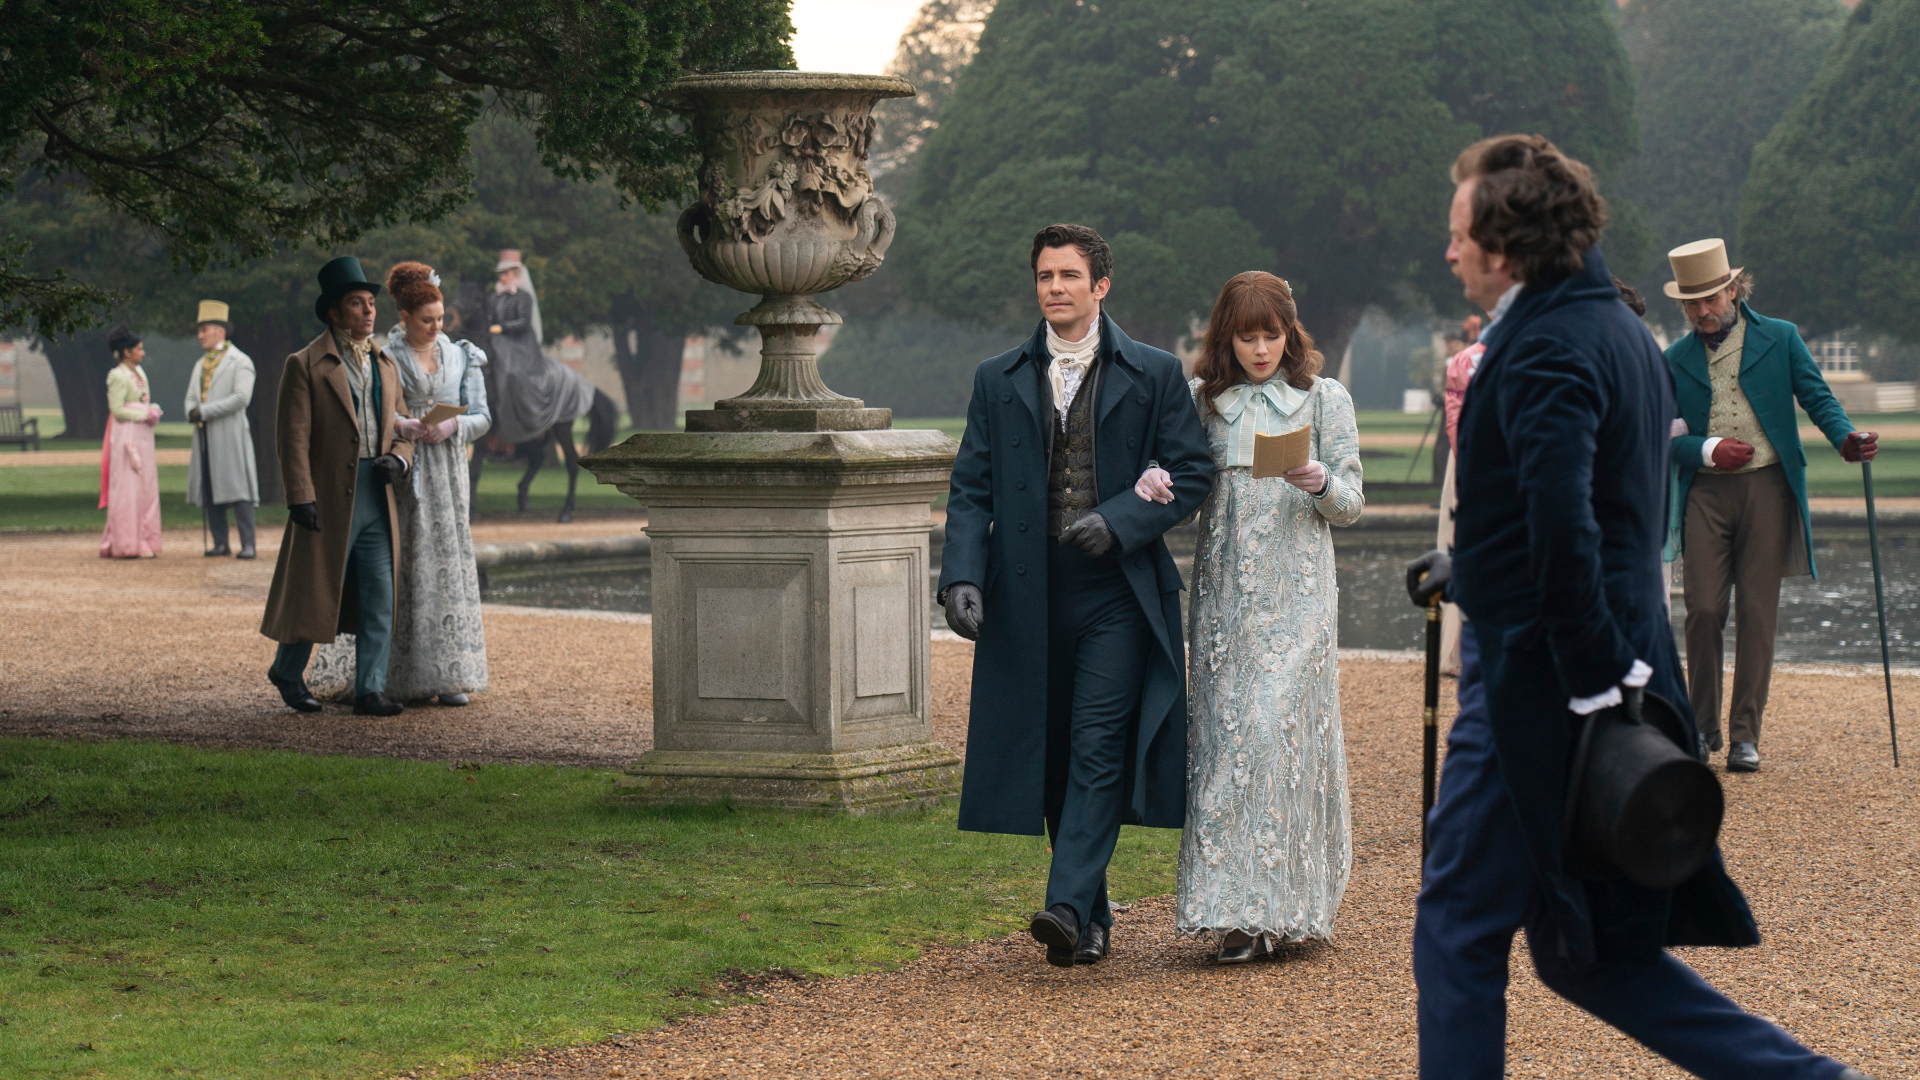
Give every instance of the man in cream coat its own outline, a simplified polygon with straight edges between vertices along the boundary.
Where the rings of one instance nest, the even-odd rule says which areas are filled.
[[[203,507],[213,544],[204,554],[209,557],[233,555],[228,543],[228,511],[231,507],[238,528],[241,559],[255,559],[255,508],[258,502],[257,466],[247,413],[255,385],[255,369],[250,357],[230,342],[229,304],[205,299],[199,303],[197,335],[205,355],[192,367],[185,398],[185,412],[194,429],[187,494],[189,504]]]

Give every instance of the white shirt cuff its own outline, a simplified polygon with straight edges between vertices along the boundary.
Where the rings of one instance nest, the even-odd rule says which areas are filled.
[[[1713,453],[1717,445],[1722,441],[1722,437],[1709,437],[1703,441],[1701,448],[1701,465],[1707,467],[1713,467]]]
[[[1611,687],[1603,693],[1591,697],[1570,699],[1569,710],[1579,715],[1586,715],[1621,704],[1625,701],[1621,686],[1638,688],[1647,685],[1652,674],[1652,668],[1642,660],[1636,659],[1618,685]]]

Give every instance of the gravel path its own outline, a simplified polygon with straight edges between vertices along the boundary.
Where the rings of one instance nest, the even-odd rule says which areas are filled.
[[[1061,972],[1045,966],[1034,944],[1019,937],[926,954],[901,970],[824,982],[769,984],[762,1000],[603,1045],[566,1049],[496,1066],[483,1077],[903,1077],[997,1075],[1295,1077],[1412,1075],[1415,1040],[1409,937],[1417,875],[1418,668],[1402,662],[1343,661],[1342,691],[1353,791],[1356,857],[1336,945],[1295,948],[1274,962],[1216,970],[1205,945],[1175,937],[1166,900],[1138,902],[1117,921],[1114,959],[1098,968]],[[198,557],[197,534],[177,533],[158,561],[100,561],[91,536],[0,539],[0,734],[155,738],[206,745],[287,747],[315,752],[620,766],[650,745],[650,626],[636,622],[488,611],[493,688],[465,709],[416,708],[391,721],[354,717],[336,706],[312,719],[285,711],[263,677],[273,646],[255,631],[271,573],[271,551],[253,565]],[[1908,730],[1909,769],[1888,768],[1882,689],[1877,675],[1794,674],[1776,677],[1762,774],[1728,778],[1727,858],[1760,917],[1766,945],[1738,952],[1690,950],[1687,958],[1742,1003],[1882,1079],[1920,1075],[1920,724],[1911,719],[1920,681],[1895,682]],[[1544,991],[1518,958],[1511,1010],[1511,1074],[1517,1077],[1672,1077],[1680,1074]],[[934,642],[936,738],[963,751],[970,646]],[[480,542],[632,531],[628,522],[479,526]]]

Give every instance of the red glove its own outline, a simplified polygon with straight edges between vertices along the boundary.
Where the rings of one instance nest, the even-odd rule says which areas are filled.
[[[1858,463],[1864,460],[1871,460],[1877,453],[1877,433],[1870,431],[1855,431],[1846,436],[1841,447],[1841,453],[1844,460],[1850,463]]]
[[[1751,445],[1733,438],[1723,438],[1715,445],[1712,455],[1712,463],[1715,468],[1726,470],[1738,469],[1751,461],[1754,451]]]

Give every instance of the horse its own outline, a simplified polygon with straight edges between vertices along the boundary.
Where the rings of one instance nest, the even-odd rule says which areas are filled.
[[[572,522],[575,509],[579,454],[573,438],[573,427],[578,416],[559,421],[535,439],[510,445],[489,434],[475,445],[469,468],[470,482],[470,505],[477,505],[477,488],[484,464],[490,458],[501,463],[523,459],[527,465],[518,486],[517,513],[526,514],[529,510],[529,491],[531,483],[548,459],[550,444],[557,443],[563,456],[568,478],[567,496],[557,519],[561,523]],[[587,442],[590,453],[596,453],[612,445],[617,431],[618,413],[616,404],[605,392],[595,388],[591,404],[586,414],[589,420]]]

